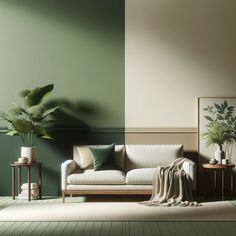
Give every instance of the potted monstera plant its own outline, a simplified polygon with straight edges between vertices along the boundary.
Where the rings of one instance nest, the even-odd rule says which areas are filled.
[[[21,147],[21,157],[27,157],[29,162],[36,162],[36,151],[35,142],[37,138],[52,139],[52,138],[48,133],[45,127],[49,121],[47,117],[54,112],[59,108],[58,106],[47,109],[44,105],[43,107],[43,101],[46,95],[50,93],[54,87],[53,83],[42,87],[37,87],[31,90],[27,89],[21,90],[16,93],[23,100],[22,105],[13,104],[16,106],[5,112],[0,111],[0,118],[10,124],[6,130],[1,130],[1,133],[11,136],[17,136],[21,139],[23,143],[23,147]]]
[[[236,117],[234,114],[234,107],[228,104],[226,100],[221,104],[215,104],[212,106],[208,106],[203,109],[207,114],[208,115],[204,116],[208,123],[206,126],[207,130],[203,135],[205,138],[208,146],[213,145],[217,145],[217,149],[215,152],[215,159],[219,162],[221,162],[221,159],[225,158],[225,154],[224,147],[226,145],[231,145],[235,143],[236,141]]]

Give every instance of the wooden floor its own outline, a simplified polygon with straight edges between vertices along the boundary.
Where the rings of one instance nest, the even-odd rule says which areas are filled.
[[[107,236],[105,235],[114,236],[138,236],[142,235],[149,236],[154,236],[158,235],[162,236],[166,235],[185,236],[212,236],[210,235],[219,236],[236,236],[236,222],[0,222],[0,235],[76,235],[81,235],[85,236],[89,235],[93,236]],[[0,197],[0,210],[6,206],[12,204],[20,204],[23,200],[17,200],[13,202],[10,197]],[[52,198],[39,201],[31,201],[35,203],[52,202],[62,201],[58,198]],[[80,198],[72,198],[68,201],[80,201]]]
[[[236,236],[236,223],[234,222],[219,223],[213,222],[145,222],[139,223],[141,222],[4,222],[0,222],[0,235],[81,235],[85,236],[89,235],[94,236],[111,236],[115,235],[120,236],[136,236],[143,235],[148,236],[165,235],[186,236],[191,235],[208,236]]]

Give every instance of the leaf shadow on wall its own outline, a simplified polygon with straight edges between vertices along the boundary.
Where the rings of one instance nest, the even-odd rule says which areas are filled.
[[[58,194],[56,195],[60,195],[60,189],[61,191],[60,184],[60,175],[57,170],[50,168],[50,166],[43,165],[42,170],[42,174],[43,178],[42,181],[43,182],[42,187],[42,194],[47,193],[47,195],[52,195],[56,193]],[[53,185],[54,189],[54,191],[51,191],[50,186],[51,185]],[[44,178],[48,180],[45,183]],[[50,180],[50,184],[49,182]]]
[[[81,145],[96,144],[120,143],[124,143],[124,128],[106,127],[99,125],[99,120],[103,125],[105,119],[110,116],[110,112],[106,109],[102,105],[95,102],[81,101],[77,102],[73,102],[66,99],[58,99],[56,100],[52,100],[45,105],[49,107],[57,106],[61,107],[54,114],[52,118],[56,121],[51,130],[52,135],[55,140],[53,142],[56,147],[60,149],[63,153],[68,155],[68,153],[72,154],[72,149],[73,145],[77,144]]]
[[[48,195],[55,193],[60,195],[60,167],[61,163],[68,159],[72,159],[73,151],[73,145],[77,144],[81,145],[92,144],[99,144],[110,143],[111,136],[107,135],[105,140],[103,137],[104,133],[96,132],[92,126],[92,120],[95,119],[101,120],[101,117],[105,116],[109,113],[102,107],[97,104],[85,101],[73,102],[66,99],[54,99],[46,103],[45,106],[48,107],[60,106],[60,108],[48,119],[54,121],[48,128],[50,134],[55,140],[39,140],[37,146],[39,150],[40,157],[39,158],[43,163],[43,174],[46,180],[44,184],[45,193]]]
[[[33,12],[35,14],[39,14],[43,16],[59,22],[67,24],[70,28],[72,26],[77,28],[79,24],[79,26],[84,25],[86,29],[90,28],[94,31],[98,30],[99,31],[108,29],[111,31],[123,30],[124,20],[124,1],[122,0],[113,1],[107,0],[102,0],[98,1],[94,0],[72,0],[68,1],[60,0],[42,0],[38,1],[32,0],[11,0],[9,1],[2,1],[1,4],[6,4],[9,6],[15,6],[20,9]]]

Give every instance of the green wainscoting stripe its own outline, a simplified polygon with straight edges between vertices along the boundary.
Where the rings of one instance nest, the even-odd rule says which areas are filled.
[[[55,195],[60,194],[60,163],[71,157],[73,144],[99,144],[124,143],[124,95],[125,91],[124,70],[124,0],[111,1],[107,0],[72,0],[68,1],[58,0],[43,0],[39,1],[31,0],[11,0],[9,1],[0,1],[0,66],[1,70],[0,79],[0,110],[10,109],[12,102],[19,102],[15,94],[17,90],[23,88],[32,88],[45,85],[54,82],[55,88],[46,105],[58,104],[62,107],[55,115],[57,128],[51,130],[56,141],[48,142],[40,140],[37,144],[39,155],[38,160],[43,162],[43,195]],[[0,135],[1,160],[0,171],[1,175],[0,186],[0,195],[9,195],[11,191],[11,172],[9,163],[19,157],[21,143],[18,139]]]

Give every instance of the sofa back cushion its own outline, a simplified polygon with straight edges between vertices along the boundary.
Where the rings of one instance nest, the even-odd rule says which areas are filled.
[[[92,169],[93,167],[92,155],[89,149],[89,147],[100,147],[104,148],[110,146],[108,145],[88,145],[84,146],[74,145],[73,150],[73,158],[76,162],[78,166],[82,169]],[[125,169],[125,146],[123,145],[115,145],[115,149],[114,158],[115,163],[120,170],[124,171]]]
[[[183,156],[183,145],[139,145],[129,144],[131,145],[126,145],[126,171],[129,171],[133,169],[144,168],[154,168],[158,166],[165,166],[169,165],[172,161],[179,157]]]

